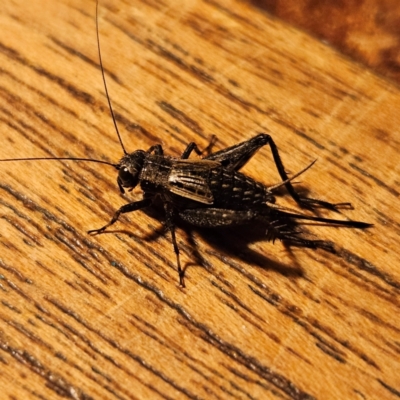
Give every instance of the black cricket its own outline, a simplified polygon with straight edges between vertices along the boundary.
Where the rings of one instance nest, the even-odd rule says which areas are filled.
[[[299,195],[291,182],[314,164],[314,162],[301,171],[289,178],[282,163],[277,146],[269,134],[261,133],[246,141],[213,153],[210,151],[216,139],[211,139],[209,146],[202,152],[194,142],[189,143],[180,158],[165,155],[160,144],[152,146],[146,151],[140,149],[128,154],[125,149],[116,122],[107,87],[101,55],[98,27],[98,5],[96,1],[96,29],[99,61],[105,90],[110,112],[124,155],[117,164],[109,163],[101,160],[65,157],[4,159],[0,162],[11,161],[65,160],[94,162],[110,165],[118,170],[117,182],[121,193],[132,190],[139,184],[143,192],[143,198],[123,206],[116,211],[110,222],[101,228],[88,231],[91,235],[101,233],[118,220],[121,214],[131,212],[152,206],[156,198],[161,199],[165,212],[165,224],[171,233],[173,247],[176,255],[180,286],[185,287],[184,270],[181,266],[178,246],[175,231],[175,224],[178,218],[195,226],[212,228],[231,227],[258,222],[265,223],[267,240],[272,241],[278,239],[290,245],[333,250],[332,243],[324,240],[311,240],[304,236],[299,228],[299,220],[311,221],[354,228],[368,228],[371,224],[357,221],[332,219],[297,213],[296,211],[276,204],[275,191],[284,186],[299,206],[311,210],[318,207],[336,211],[342,207],[352,208],[350,203],[332,203]],[[259,149],[268,144],[282,182],[269,187],[238,171],[253,157]],[[198,155],[207,154],[203,159],[188,159],[193,151]]]
[[[138,150],[124,156],[115,166],[119,171],[117,180],[121,193],[125,189],[132,190],[139,184],[143,192],[143,199],[125,205],[118,209],[109,223],[99,229],[88,231],[92,234],[99,234],[116,222],[121,214],[134,211],[151,206],[156,198],[160,198],[164,206],[166,227],[170,230],[177,263],[180,285],[184,288],[184,271],[181,267],[175,232],[175,221],[179,218],[195,226],[211,228],[236,226],[259,221],[264,222],[267,228],[267,238],[272,241],[279,239],[289,244],[313,248],[322,248],[333,250],[331,243],[323,240],[310,240],[301,236],[301,231],[297,229],[299,219],[326,223],[356,228],[366,228],[371,224],[355,221],[339,220],[299,214],[290,209],[277,205],[273,191],[284,185],[294,200],[302,207],[311,209],[318,207],[336,210],[340,207],[351,207],[351,203],[339,203],[335,204],[320,200],[306,197],[300,197],[290,182],[313,165],[313,163],[290,178],[286,174],[275,143],[269,135],[262,133],[249,140],[211,154],[201,159],[188,159],[193,150],[198,154],[203,154],[194,142],[190,143],[179,158],[164,155],[162,145],[154,145],[148,151]],[[270,146],[276,166],[283,182],[269,187],[239,172],[256,151],[267,144]]]

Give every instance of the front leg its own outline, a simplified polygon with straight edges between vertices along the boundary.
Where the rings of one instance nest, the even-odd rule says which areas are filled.
[[[163,155],[163,149],[161,145],[159,144],[158,144],[151,146],[147,151],[147,153],[151,154],[153,151],[155,155]]]
[[[120,215],[124,213],[132,212],[146,207],[150,206],[152,202],[152,198],[147,198],[132,203],[126,204],[116,211],[110,222],[101,228],[87,231],[90,234],[98,234],[104,232],[108,227],[112,225],[118,220]]]
[[[211,150],[215,143],[217,139],[215,135],[212,135],[212,136],[209,143],[205,149],[201,150],[199,148],[195,142],[190,142],[182,154],[181,159],[188,159],[190,155],[194,150],[197,155],[201,156],[202,154],[206,154],[206,158],[211,154]]]

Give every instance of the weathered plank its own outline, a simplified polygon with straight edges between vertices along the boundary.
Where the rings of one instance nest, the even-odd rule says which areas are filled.
[[[212,134],[217,134],[219,149],[264,131],[274,136],[288,170],[295,173],[318,156],[318,162],[302,179],[301,188],[330,201],[351,201],[356,210],[344,212],[342,217],[373,222],[374,228],[364,231],[326,227],[307,227],[319,237],[335,241],[338,253],[287,248],[265,242],[262,233],[240,230],[230,232],[177,230],[184,263],[188,264],[185,291],[178,288],[175,260],[169,236],[162,232],[162,212],[139,212],[125,217],[107,234],[91,237],[85,231],[102,226],[122,204],[141,195],[139,190],[120,197],[112,169],[94,164],[68,162],[4,163],[0,165],[0,363],[0,387],[7,398],[272,398],[396,398],[400,396],[399,258],[397,241],[399,226],[398,154],[400,117],[398,111],[400,91],[307,36],[236,1],[112,1],[100,3],[100,37],[110,93],[126,148],[134,150],[160,142],[170,154],[179,155],[190,140],[204,147]],[[110,119],[98,65],[93,1],[27,2],[6,0],[1,8],[0,69],[0,157],[76,156],[117,161],[122,153]],[[267,148],[261,150],[246,168],[246,172],[269,185],[280,181]],[[294,206],[287,197],[278,201]]]

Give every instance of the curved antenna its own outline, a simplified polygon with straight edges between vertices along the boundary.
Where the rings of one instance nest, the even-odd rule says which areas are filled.
[[[110,112],[117,135],[121,146],[125,155],[127,154],[127,152],[124,146],[120,135],[111,103],[107,85],[102,61],[100,45],[98,17],[98,0],[96,0],[96,29],[97,43],[99,60],[102,77],[106,95],[109,107]]]
[[[118,169],[119,165],[120,164],[115,164],[105,161],[93,159],[80,158],[74,157],[34,157],[32,158],[18,158],[4,159],[0,159],[0,162],[24,161],[37,161],[58,160],[63,160],[78,161],[82,161],[98,163],[112,166]]]

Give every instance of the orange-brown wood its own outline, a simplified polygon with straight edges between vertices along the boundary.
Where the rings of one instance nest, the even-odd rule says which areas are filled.
[[[3,398],[71,398],[120,399],[193,398],[394,399],[400,397],[400,339],[399,306],[400,279],[398,241],[399,225],[399,89],[346,59],[305,34],[263,14],[243,2],[231,0],[101,1],[99,12],[101,47],[110,93],[125,146],[129,151],[162,143],[167,153],[178,156],[191,140],[205,148],[212,134],[218,135],[217,150],[249,138],[259,132],[269,132],[278,144],[286,168],[295,173],[317,157],[319,162],[301,178],[299,189],[332,202],[351,201],[355,208],[338,216],[376,224],[368,230],[308,226],[317,237],[335,242],[337,253],[288,248],[279,243],[267,243],[263,235],[241,229],[226,232],[177,229],[178,239],[186,269],[187,289],[179,289],[171,238],[162,228],[162,212],[137,212],[123,217],[106,235],[88,236],[87,230],[103,226],[123,203],[140,198],[140,189],[121,197],[116,184],[116,172],[110,167],[89,163],[47,161],[0,163],[0,385]],[[123,155],[110,118],[98,64],[94,1],[37,1],[4,0],[0,12],[0,125],[1,139],[0,158],[54,156],[88,157],[116,162]],[[246,167],[245,172],[268,185],[280,180],[266,147]],[[278,202],[296,207],[287,195]],[[320,211],[322,216],[339,217],[333,213]]]
[[[342,1],[288,0],[249,0],[252,4],[267,10],[276,16],[295,26],[303,29],[330,44],[343,53],[364,64],[400,85],[400,3],[396,0],[364,0]]]

